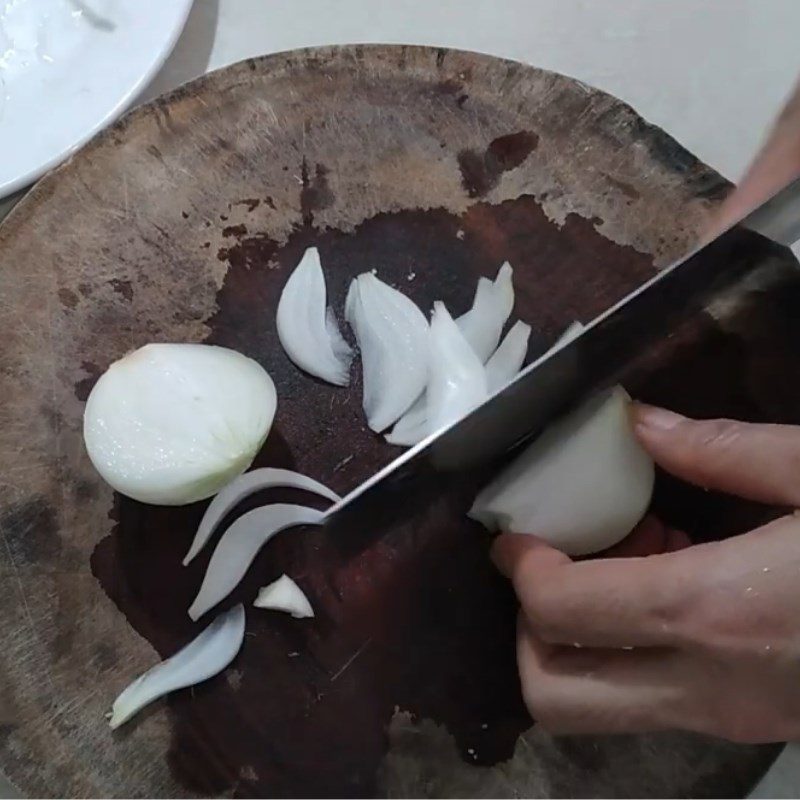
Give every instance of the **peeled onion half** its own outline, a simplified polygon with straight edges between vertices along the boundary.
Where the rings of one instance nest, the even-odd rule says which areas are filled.
[[[249,467],[270,430],[276,408],[275,386],[266,371],[256,361],[227,348],[198,344],[149,344],[113,363],[91,390],[84,413],[84,438],[90,459],[102,477],[117,491],[142,502],[164,505],[181,505],[210,497]]]
[[[550,427],[477,496],[469,515],[491,530],[534,534],[568,555],[583,555],[603,550],[622,540],[645,514],[650,502],[654,480],[654,464],[635,437],[629,417],[629,397],[623,388],[617,387],[609,393],[593,398]]]

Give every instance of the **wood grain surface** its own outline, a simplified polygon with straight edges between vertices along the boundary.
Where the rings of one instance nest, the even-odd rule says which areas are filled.
[[[274,428],[256,464],[298,468],[344,493],[399,453],[365,428],[357,368],[348,390],[326,386],[293,368],[278,345],[274,317],[280,289],[306,246],[319,246],[337,312],[351,277],[370,268],[425,307],[442,298],[455,314],[467,309],[478,275],[492,275],[505,258],[515,265],[516,315],[534,326],[530,356],[543,351],[573,319],[587,321],[689,247],[728,187],[721,178],[624,104],[575,80],[519,64],[469,53],[413,47],[351,46],[279,54],[234,65],[134,111],[37,185],[0,228],[0,764],[23,790],[36,795],[433,796],[727,796],[745,793],[776,755],[776,747],[745,747],[683,734],[552,739],[533,724],[522,706],[514,663],[514,598],[488,562],[486,533],[463,518],[468,493],[437,504],[424,524],[392,532],[351,562],[338,560],[320,532],[293,530],[268,544],[231,600],[251,602],[259,586],[287,570],[304,587],[318,611],[315,621],[298,621],[248,607],[246,644],[230,669],[199,687],[176,693],[112,735],[102,715],[130,679],[189,640],[201,628],[185,615],[212,550],[185,569],[179,564],[206,504],[171,509],[146,506],[115,495],[94,472],[81,445],[82,406],[96,377],[124,352],[151,341],[205,341],[236,348],[262,363],[275,379],[280,403]],[[639,396],[693,413],[800,422],[800,386],[790,368],[800,347],[800,285],[790,253],[765,252],[765,268],[722,301],[665,339],[631,374],[627,386]],[[655,509],[699,539],[729,535],[774,512],[679,486],[661,476]]]

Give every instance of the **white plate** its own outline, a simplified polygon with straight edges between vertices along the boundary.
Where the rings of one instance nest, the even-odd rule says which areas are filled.
[[[56,165],[126,109],[163,64],[175,44],[187,18],[193,0],[0,0],[0,198],[29,184]]]

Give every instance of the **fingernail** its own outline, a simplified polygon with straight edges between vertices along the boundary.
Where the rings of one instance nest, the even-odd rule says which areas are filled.
[[[673,429],[686,420],[686,417],[668,410],[661,408],[644,404],[634,403],[632,410],[634,423],[637,428],[645,430],[650,430],[665,431]]]

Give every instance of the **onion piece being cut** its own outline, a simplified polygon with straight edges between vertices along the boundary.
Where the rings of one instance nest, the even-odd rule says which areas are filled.
[[[430,352],[429,375],[427,386],[427,418],[428,432],[432,433],[462,417],[487,398],[487,380],[484,366],[452,318],[442,302],[436,301],[434,305],[430,329]]]
[[[216,675],[231,663],[241,648],[245,631],[245,614],[244,607],[240,604],[216,617],[197,637],[171,657],[153,667],[131,683],[114,701],[109,722],[111,728],[115,729],[127,721],[139,711],[155,700],[173,691],[200,683]]]
[[[276,320],[279,339],[288,357],[301,369],[316,377],[338,386],[346,386],[349,382],[349,368],[353,356],[352,351],[341,335],[332,309],[326,306],[326,289],[325,280],[317,248],[313,247],[307,249],[286,283],[279,301]]]
[[[514,304],[513,269],[506,261],[499,269],[494,282],[480,277],[471,309],[457,319],[456,323],[467,341],[483,364],[498,347],[503,328],[511,313]]]
[[[261,588],[253,605],[259,608],[282,611],[288,613],[294,618],[298,619],[305,618],[313,618],[315,615],[312,607],[306,596],[297,584],[284,573],[280,578],[268,585]]]
[[[424,390],[427,377],[429,326],[422,312],[409,298],[368,272],[359,276],[351,283],[345,307],[346,318],[353,329],[361,351],[363,374],[363,406],[369,426],[375,432],[383,431],[398,419],[414,402]]]
[[[573,321],[561,335],[548,352],[551,352],[568,343],[577,337],[586,328],[580,321]]]
[[[216,495],[206,510],[189,550],[182,563],[186,566],[204,546],[219,523],[235,506],[249,496],[259,491],[272,488],[292,488],[311,492],[336,502],[342,498],[327,487],[314,479],[294,471],[276,468],[260,468],[239,476]]]
[[[488,392],[491,394],[507,385],[517,374],[520,370],[527,354],[529,337],[531,332],[530,326],[521,321],[517,321],[508,332],[499,346],[486,363],[485,368]]]
[[[100,475],[116,490],[141,502],[165,505],[182,505],[210,497],[249,467],[271,428],[276,408],[275,386],[266,371],[255,361],[228,348],[199,344],[149,344],[114,362],[95,384],[87,401],[84,416],[84,437],[88,455]]]
[[[200,589],[188,612],[191,619],[196,620],[223,599],[239,584],[261,547],[274,536],[285,529],[303,525],[319,525],[325,513],[315,509],[291,504],[271,504],[250,511],[238,518],[225,532],[218,543],[210,561]]]
[[[654,464],[635,437],[629,416],[629,395],[618,386],[611,392],[594,397],[552,425],[478,495],[469,514],[488,528],[518,533],[532,533],[568,555],[582,555],[601,551],[621,541],[644,515],[650,502],[654,480]]]

